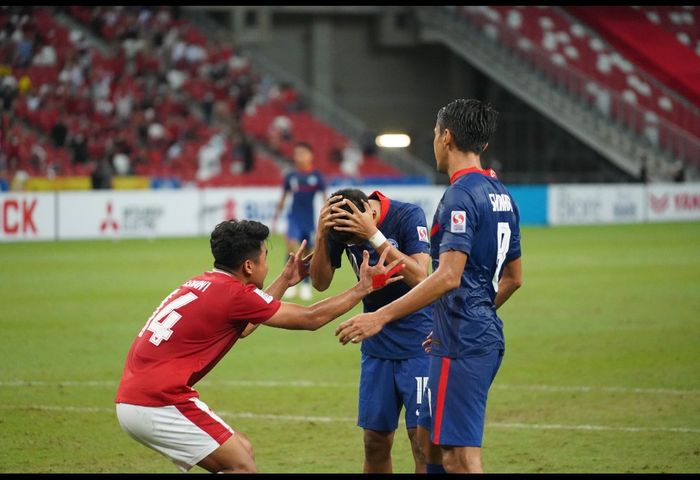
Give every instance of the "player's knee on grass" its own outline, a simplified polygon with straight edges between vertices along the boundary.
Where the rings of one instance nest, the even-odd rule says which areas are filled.
[[[381,462],[385,461],[390,457],[390,453],[392,446],[394,432],[383,432],[366,429],[364,431],[364,440],[365,456],[368,461],[373,462]]]

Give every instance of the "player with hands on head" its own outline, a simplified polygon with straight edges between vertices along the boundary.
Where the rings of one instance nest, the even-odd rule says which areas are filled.
[[[492,107],[477,100],[458,99],[439,109],[434,127],[434,152],[438,171],[449,175],[450,183],[437,207],[431,230],[431,254],[433,261],[433,273],[404,296],[373,312],[357,315],[339,325],[335,332],[342,344],[365,342],[402,317],[431,303],[435,306],[434,329],[423,346],[430,351],[430,370],[428,383],[429,411],[422,409],[417,432],[423,452],[438,472],[436,462],[440,460],[445,471],[452,473],[482,472],[481,451],[487,395],[501,363],[505,348],[502,322],[496,312],[522,284],[519,214],[516,204],[493,170],[482,168],[481,158],[495,129],[498,113]],[[439,446],[439,459],[435,459],[430,444]]]
[[[318,222],[315,251],[310,266],[310,277],[315,288],[322,291],[328,288],[344,254],[357,274],[363,250],[368,249],[371,253],[370,264],[384,256],[391,261],[400,260],[406,267],[402,270],[403,280],[368,296],[363,301],[363,311],[371,312],[403,295],[427,277],[430,262],[427,223],[422,209],[415,205],[390,199],[377,190],[368,196],[359,189],[347,188],[335,192],[321,210]],[[422,349],[421,341],[428,333],[432,325],[432,308],[428,306],[391,324],[381,334],[362,343],[358,414],[358,426],[362,427],[365,456],[362,470],[366,473],[392,473],[391,451],[401,409],[405,408],[406,429],[412,448],[416,473],[425,473],[426,467],[420,456],[416,434],[418,408],[424,400],[422,393],[428,374],[429,358]]]
[[[184,472],[197,465],[210,472],[230,473],[253,472],[257,471],[252,445],[246,436],[230,427],[200,399],[194,385],[208,374],[239,339],[249,334],[260,324],[292,330],[316,330],[349,310],[378,288],[401,281],[402,275],[388,278],[386,274],[400,264],[398,259],[385,266],[386,254],[373,266],[369,266],[369,252],[364,252],[357,283],[342,293],[307,306],[279,301],[286,289],[307,277],[308,267],[303,256],[305,241],[289,258],[281,274],[263,291],[263,287],[268,272],[266,240],[269,234],[269,228],[258,221],[223,221],[215,227],[210,238],[211,251],[214,258],[214,268],[181,284],[161,302],[133,341],[126,360],[115,400],[118,423],[132,438],[167,457]]]

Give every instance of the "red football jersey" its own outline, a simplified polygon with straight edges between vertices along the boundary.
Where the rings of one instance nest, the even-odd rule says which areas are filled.
[[[245,285],[231,275],[218,269],[192,278],[166,297],[149,319],[134,341],[128,354],[115,402],[149,406],[161,406],[177,404],[200,395],[191,387],[209,372],[223,357],[238,339],[248,323],[262,323],[275,314],[282,304],[270,295],[251,284]]]

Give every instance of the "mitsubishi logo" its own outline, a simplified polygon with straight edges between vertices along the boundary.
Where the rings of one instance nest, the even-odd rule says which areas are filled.
[[[113,206],[111,201],[108,201],[107,206],[107,215],[105,219],[101,222],[100,227],[100,232],[103,233],[107,230],[111,229],[118,233],[119,225],[116,221],[113,216]]]

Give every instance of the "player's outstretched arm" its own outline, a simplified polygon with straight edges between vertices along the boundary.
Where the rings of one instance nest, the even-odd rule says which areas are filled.
[[[295,285],[308,275],[308,265],[313,252],[305,257],[301,257],[306,245],[306,240],[303,240],[298,250],[294,253],[290,252],[288,261],[280,275],[264,290],[278,300],[280,299],[288,287]],[[249,323],[241,334],[240,339],[244,338],[253,333],[260,324],[256,323]]]
[[[381,256],[379,262],[374,266],[369,267],[369,253],[364,250],[362,264],[360,270],[360,279],[358,283],[341,294],[327,298],[310,306],[304,306],[291,303],[283,302],[277,312],[263,324],[270,326],[294,330],[316,330],[351,309],[367,295],[373,291],[393,282],[402,280],[402,276],[390,276],[402,268],[398,261],[384,265],[386,255]]]
[[[522,283],[522,273],[521,256],[516,259],[511,261],[504,266],[502,275],[498,285],[498,291],[495,298],[495,305],[497,309],[506,302],[517,289],[521,287]]]
[[[307,243],[304,239],[296,253],[289,253],[288,260],[279,276],[264,290],[277,300],[281,299],[288,287],[295,285],[308,276],[309,266],[309,260],[313,253],[303,257],[302,256]]]
[[[343,197],[339,196],[333,196],[326,201],[321,209],[317,225],[314,255],[310,263],[309,270],[309,274],[313,287],[319,291],[324,291],[329,287],[334,275],[335,269],[331,263],[327,240],[328,231],[335,225],[331,218],[331,205]]]
[[[450,250],[441,254],[438,269],[406,294],[374,312],[357,315],[339,325],[334,334],[339,337],[339,342],[345,345],[349,342],[357,343],[379,332],[385,324],[409,314],[432,303],[441,296],[459,286],[468,257],[464,252]]]

